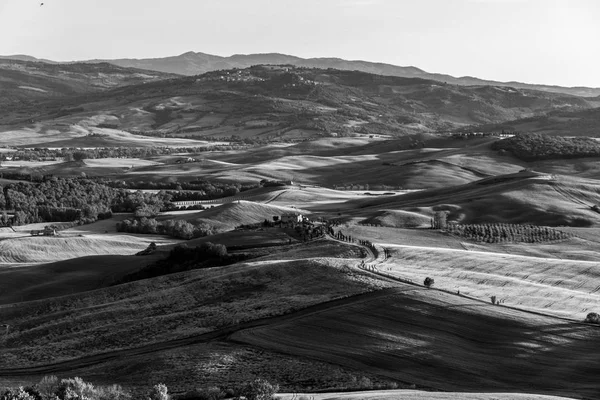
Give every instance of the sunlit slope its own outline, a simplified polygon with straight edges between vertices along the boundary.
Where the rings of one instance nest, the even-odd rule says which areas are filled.
[[[280,217],[282,214],[299,213],[301,210],[289,207],[282,207],[242,200],[221,205],[193,214],[187,214],[177,217],[177,219],[183,219],[195,224],[205,223],[214,227],[218,230],[229,230],[241,225],[251,224],[263,222],[265,219],[272,222],[274,216]]]
[[[430,388],[454,391],[500,391],[540,393],[591,398],[597,398],[600,393],[600,385],[596,379],[600,370],[600,360],[594,351],[600,344],[600,332],[597,328],[562,320],[529,314],[498,306],[487,305],[456,296],[431,290],[407,287],[391,292],[382,292],[378,297],[358,300],[345,305],[264,327],[251,329],[234,334],[231,339],[276,351],[313,358],[383,375]]]
[[[97,237],[81,237],[77,236],[63,237],[22,237],[0,241],[0,263],[8,264],[15,263],[42,263],[95,255],[131,255],[146,248],[152,238],[144,238],[126,235],[108,235]]]
[[[519,256],[507,254],[451,249],[385,245],[392,252],[392,257],[377,267],[387,274],[421,283],[427,277],[435,278],[435,287],[442,289],[467,295],[489,302],[492,295],[498,301],[505,305],[527,309],[581,321],[590,312],[598,312],[597,308],[600,303],[600,262],[596,262]],[[568,250],[569,245],[554,244]]]
[[[427,207],[432,212],[438,210],[446,210],[450,212],[448,219],[464,223],[485,223],[500,222],[555,226],[560,225],[583,226],[592,226],[600,223],[600,214],[591,210],[591,206],[600,202],[600,185],[594,180],[525,172],[482,179],[469,184],[422,191],[396,196],[384,196],[373,199],[362,199],[347,203],[348,209],[361,215],[366,215],[380,209],[401,209],[409,211],[416,209],[424,212]]]

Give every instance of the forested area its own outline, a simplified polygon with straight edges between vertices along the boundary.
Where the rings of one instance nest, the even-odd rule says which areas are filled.
[[[162,182],[154,180],[139,180],[131,181],[106,182],[110,185],[119,188],[159,190],[165,190],[173,197],[173,201],[211,200],[226,197],[234,196],[241,192],[259,187],[259,183],[253,184],[243,184],[235,182],[214,182],[202,180],[198,180],[185,182]],[[185,190],[188,192],[181,192]]]
[[[0,186],[0,210],[14,210],[15,214],[12,224],[19,225],[30,223],[71,221],[92,222],[100,218],[107,218],[114,212],[134,212],[139,209],[149,208],[157,210],[167,207],[171,200],[171,195],[164,192],[154,194],[117,189],[95,181],[86,179],[71,179],[51,178],[38,183],[21,182]],[[4,224],[8,223],[6,216],[2,216]]]
[[[63,159],[66,161],[73,161],[85,159],[118,158],[145,158],[155,156],[177,154],[194,154],[200,152],[234,150],[248,147],[244,145],[209,145],[211,146],[193,147],[119,147],[93,148],[83,150],[75,148],[52,149],[44,148],[19,149],[13,152],[0,154],[0,160],[4,159],[8,156],[17,159],[27,161],[37,161],[47,159]]]
[[[194,225],[184,220],[174,220],[158,221],[153,218],[142,217],[138,219],[134,218],[126,219],[117,223],[116,227],[119,232],[150,234],[159,234],[181,239],[190,239],[215,234],[214,228],[206,224],[202,224]]]
[[[537,133],[521,133],[513,137],[497,141],[492,144],[492,149],[497,150],[509,151],[515,156],[526,161],[532,161],[550,159],[572,158],[585,157],[600,157],[600,141],[587,137],[572,137],[550,136]]]

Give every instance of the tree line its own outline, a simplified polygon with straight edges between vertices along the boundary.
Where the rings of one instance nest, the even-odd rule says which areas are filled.
[[[176,238],[188,240],[194,238],[202,237],[214,234],[215,230],[212,226],[203,223],[196,225],[190,223],[184,220],[174,220],[158,221],[153,218],[142,217],[138,219],[134,218],[126,219],[116,224],[116,228],[118,232],[149,234],[157,234],[170,236]]]
[[[249,259],[251,255],[243,253],[229,254],[227,249],[224,245],[206,242],[194,247],[190,247],[184,244],[175,246],[169,253],[167,257],[125,276],[112,284],[115,285],[180,272],[198,269],[229,265]]]
[[[72,148],[53,149],[43,148],[19,149],[13,152],[0,154],[0,160],[6,160],[6,157],[11,157],[26,161],[37,161],[47,159],[63,159],[66,161],[75,161],[85,159],[118,158],[146,158],[154,156],[168,155],[182,153],[195,153],[213,151],[235,150],[248,147],[241,145],[209,145],[211,146],[193,147],[113,147],[86,149]]]
[[[567,239],[573,236],[572,235],[559,230],[548,227],[532,225],[508,224],[501,223],[483,224],[459,224],[449,223],[446,229],[449,233],[468,239],[480,242],[491,243],[517,243],[521,242],[528,243],[539,243]]]
[[[0,187],[0,210],[14,210],[13,225],[20,225],[29,223],[79,221],[87,223],[111,216],[113,212],[133,212],[137,210],[150,208],[157,211],[168,206],[171,202],[172,196],[163,191],[155,194],[117,189],[92,180],[80,178],[51,178],[38,183],[20,182],[12,183]],[[9,222],[8,216],[4,212],[1,218],[6,226]]]

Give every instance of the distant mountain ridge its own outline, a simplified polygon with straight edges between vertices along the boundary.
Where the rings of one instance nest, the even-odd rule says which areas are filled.
[[[331,68],[343,70],[356,70],[373,74],[433,80],[464,86],[482,85],[501,86],[560,93],[586,97],[595,97],[600,96],[600,88],[578,87],[566,87],[538,84],[532,84],[517,82],[502,82],[471,77],[454,77],[446,74],[430,73],[413,66],[398,66],[389,64],[355,60],[351,61],[337,58],[310,58],[306,59],[294,56],[276,53],[252,54],[236,54],[226,57],[191,51],[180,55],[160,58],[99,60],[90,60],[84,61],[90,63],[107,62],[118,66],[142,69],[184,75],[197,75],[212,71],[236,68],[245,68],[258,64],[288,64],[296,66],[320,68],[326,69]],[[33,57],[24,55],[0,56],[0,58],[17,59],[29,61],[55,62],[47,60],[39,60]]]

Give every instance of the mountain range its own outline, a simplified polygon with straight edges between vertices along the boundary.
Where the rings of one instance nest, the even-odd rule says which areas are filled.
[[[326,69],[331,68],[342,70],[355,70],[379,75],[383,75],[434,80],[451,84],[464,86],[479,85],[502,86],[567,94],[585,97],[593,97],[600,96],[600,88],[578,87],[566,87],[516,82],[502,82],[467,76],[463,77],[455,77],[445,74],[427,72],[414,66],[401,66],[357,60],[346,60],[338,58],[302,58],[290,55],[276,53],[254,54],[237,54],[227,57],[218,56],[199,52],[190,51],[180,55],[160,58],[132,59],[93,60],[81,61],[88,63],[96,63],[105,62],[119,66],[183,75],[197,75],[212,71],[236,68],[245,68],[259,64],[291,65],[299,67],[305,67]],[[13,55],[11,56],[0,56],[0,59],[14,59],[26,61],[40,61],[48,63],[58,63],[55,61],[39,59],[26,55]]]

